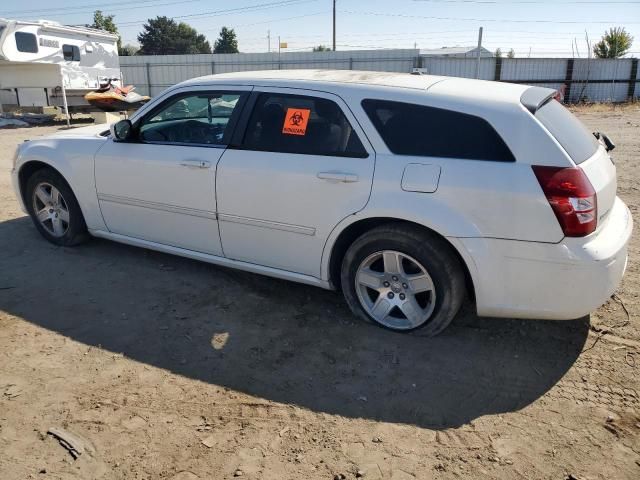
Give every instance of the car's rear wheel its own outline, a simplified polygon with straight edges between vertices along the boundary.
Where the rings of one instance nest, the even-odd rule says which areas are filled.
[[[62,246],[71,246],[79,244],[87,240],[88,236],[84,219],[76,198],[64,178],[52,169],[46,168],[37,171],[27,180],[25,202],[30,215],[36,227],[43,237],[52,243]]]
[[[349,306],[356,315],[389,329],[403,332],[421,329],[421,333],[427,336],[436,335],[446,328],[459,310],[465,295],[463,270],[459,260],[448,244],[437,236],[419,228],[402,224],[388,224],[376,228],[364,234],[355,241],[348,250],[343,261],[341,275],[342,289]]]

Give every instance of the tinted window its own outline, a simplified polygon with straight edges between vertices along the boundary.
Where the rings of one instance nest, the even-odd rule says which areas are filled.
[[[243,144],[245,148],[253,150],[302,154],[359,157],[366,157],[367,153],[357,135],[338,105],[330,100],[315,97],[262,93],[258,98],[247,127]]]
[[[38,53],[38,48],[36,36],[35,34],[23,32],[16,32],[15,35],[17,50],[21,52],[32,53]]]
[[[380,135],[391,152],[402,155],[408,155],[496,161],[515,161],[514,157],[505,143],[492,126],[484,119],[471,115],[437,108],[398,102],[367,99],[362,102],[363,107]]]
[[[63,52],[64,60],[69,61],[80,61],[80,51],[78,46],[73,45],[69,45],[63,44],[62,48]]]
[[[223,145],[228,143],[229,133],[227,127],[242,96],[240,93],[213,93],[203,92],[196,95],[182,95],[168,101],[142,121],[139,131],[140,140],[150,142],[199,144],[212,145]]]
[[[537,110],[535,116],[549,131],[562,146],[577,165],[593,155],[597,150],[599,143],[593,135],[573,114],[556,100],[551,100]]]

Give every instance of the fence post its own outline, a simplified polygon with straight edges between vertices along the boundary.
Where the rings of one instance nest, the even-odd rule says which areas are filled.
[[[573,75],[574,62],[573,58],[567,60],[567,65],[565,77],[565,84],[566,86],[564,96],[564,103],[570,103],[571,97],[571,91]]]
[[[215,74],[215,62],[213,61],[211,61],[211,74]]]
[[[632,61],[630,77],[630,82],[628,88],[628,100],[632,101],[635,95],[636,81],[637,83],[638,59],[633,57]]]
[[[494,81],[501,81],[502,60],[502,57],[496,57],[495,62]]]
[[[147,91],[147,93],[150,97],[151,95],[151,86],[150,67],[150,63],[148,62],[145,63],[146,69]]]

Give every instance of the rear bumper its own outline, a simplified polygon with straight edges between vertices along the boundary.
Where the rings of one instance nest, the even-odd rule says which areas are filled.
[[[633,222],[628,207],[617,197],[604,224],[590,236],[582,238],[566,238],[557,244],[552,244],[494,239],[455,239],[469,266],[474,283],[478,314],[483,316],[548,319],[573,319],[582,317],[592,312],[606,302],[618,287],[626,269],[627,259],[627,247],[632,231]]]

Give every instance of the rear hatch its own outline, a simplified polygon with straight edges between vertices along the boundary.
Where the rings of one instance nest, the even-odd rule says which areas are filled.
[[[578,118],[556,100],[551,99],[538,108],[534,115],[545,127],[563,148],[577,166],[583,170],[596,192],[598,221],[597,226],[598,230],[602,227],[615,201],[617,188],[616,168],[604,146],[584,125]]]

